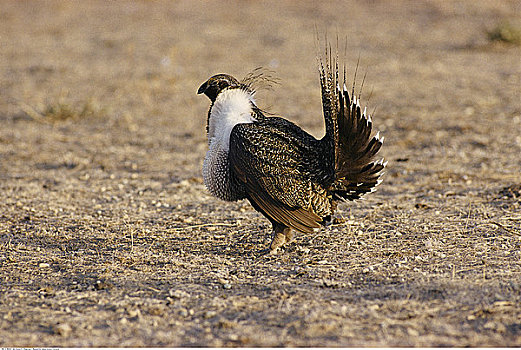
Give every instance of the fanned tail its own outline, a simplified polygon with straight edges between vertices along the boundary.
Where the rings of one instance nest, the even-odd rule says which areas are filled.
[[[338,54],[333,58],[331,46],[326,48],[325,63],[319,57],[319,66],[322,96],[323,110],[326,127],[326,134],[322,140],[325,144],[326,149],[334,150],[331,165],[334,169],[334,178],[330,187],[334,200],[352,200],[357,199],[368,192],[374,192],[377,185],[381,183],[382,171],[388,163],[382,159],[375,161],[374,159],[383,144],[384,138],[378,133],[371,138],[372,120],[365,107],[362,111],[359,100],[354,93],[354,84],[353,82],[352,99],[346,87],[346,71],[344,65],[342,88],[339,82]]]
[[[336,137],[338,136],[337,129],[336,107],[338,104],[338,100],[339,96],[336,92],[336,87],[338,79],[338,60],[333,61],[331,51],[331,46],[326,45],[325,52],[325,65],[320,55],[317,55],[320,77],[323,112],[325,122],[326,134],[322,140],[332,143],[330,145],[332,148],[336,142]],[[335,74],[332,73],[332,65],[335,65]]]

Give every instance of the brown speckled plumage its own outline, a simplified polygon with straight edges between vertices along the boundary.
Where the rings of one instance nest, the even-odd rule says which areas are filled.
[[[359,199],[363,194],[373,191],[380,181],[381,173],[386,164],[381,160],[373,161],[384,140],[377,135],[371,138],[372,120],[362,108],[355,96],[350,97],[345,86],[339,87],[338,64],[329,53],[326,57],[326,64],[319,62],[323,110],[327,134],[321,139],[316,139],[291,122],[279,117],[266,116],[255,104],[251,85],[224,74],[213,76],[199,88],[198,93],[205,93],[212,101],[208,116],[207,128],[210,146],[203,169],[205,183],[211,193],[224,200],[236,200],[245,198],[272,223],[274,234],[270,249],[274,250],[291,240],[293,230],[310,233],[331,217],[339,201]]]

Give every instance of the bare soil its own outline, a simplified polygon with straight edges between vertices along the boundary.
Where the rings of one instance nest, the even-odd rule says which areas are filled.
[[[501,22],[520,23],[520,1],[432,1],[397,1],[307,2],[83,1],[0,1],[0,346],[521,346],[521,47],[491,40],[487,33]],[[259,106],[294,121],[318,137],[323,133],[316,55],[315,29],[348,44],[346,59],[351,80],[359,58],[357,91],[366,72],[361,102],[374,112],[374,125],[387,138],[380,154],[390,161],[380,190],[361,201],[341,205],[335,223],[312,235],[303,235],[276,256],[259,256],[268,243],[269,223],[246,202],[226,203],[211,197],[202,185],[201,166],[207,148],[205,128],[209,100],[196,94],[197,87],[211,75],[224,72],[241,77],[260,65],[276,71],[280,84],[258,93]]]

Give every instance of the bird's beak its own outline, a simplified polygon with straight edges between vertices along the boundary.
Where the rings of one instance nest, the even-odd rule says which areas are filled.
[[[201,94],[205,92],[208,86],[208,81],[206,81],[206,82],[202,84],[199,88],[197,92],[197,94]]]

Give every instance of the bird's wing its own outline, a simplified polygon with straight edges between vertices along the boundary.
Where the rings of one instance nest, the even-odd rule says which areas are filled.
[[[238,181],[244,185],[249,199],[271,220],[303,232],[312,232],[314,228],[320,227],[321,217],[314,212],[310,194],[313,185],[310,180],[309,169],[314,158],[313,150],[303,144],[300,138],[290,135],[276,126],[263,123],[260,127],[252,122],[248,124],[237,124],[232,130],[230,137],[230,146],[229,157],[231,169]]]

